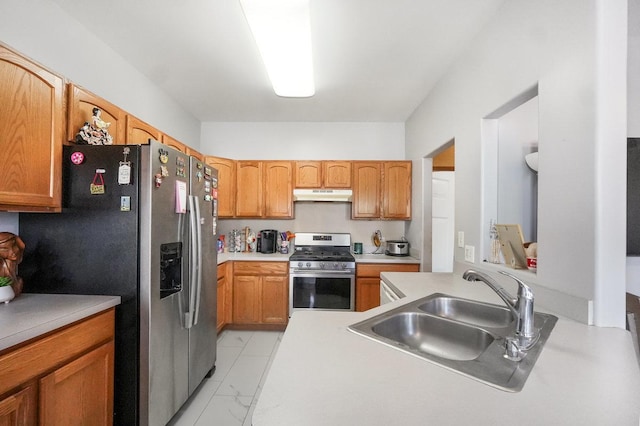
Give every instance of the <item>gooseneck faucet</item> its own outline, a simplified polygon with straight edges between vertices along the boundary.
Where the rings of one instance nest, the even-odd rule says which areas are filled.
[[[518,359],[517,352],[529,350],[536,342],[539,336],[539,331],[534,326],[534,295],[532,289],[517,277],[504,271],[497,271],[515,280],[518,284],[518,289],[517,298],[514,298],[490,276],[484,273],[470,269],[463,273],[463,278],[468,281],[480,281],[486,284],[498,294],[512,312],[516,319],[515,341],[512,339],[507,339],[507,353],[511,358]],[[511,347],[515,342],[516,348]]]

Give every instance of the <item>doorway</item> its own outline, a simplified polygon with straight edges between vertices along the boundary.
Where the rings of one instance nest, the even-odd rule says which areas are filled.
[[[426,158],[424,170],[425,203],[425,210],[423,214],[424,226],[424,247],[423,270],[435,272],[453,272],[454,259],[455,209],[455,145],[453,140],[443,146],[434,156]]]

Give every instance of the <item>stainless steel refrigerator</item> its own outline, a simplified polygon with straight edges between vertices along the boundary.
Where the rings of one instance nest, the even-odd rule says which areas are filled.
[[[217,172],[196,159],[152,140],[148,145],[68,146],[63,149],[63,213],[20,214],[20,235],[27,246],[19,271],[25,282],[25,292],[120,295],[123,301],[116,309],[114,425],[165,425],[203,380],[212,374],[216,359],[216,279]]]

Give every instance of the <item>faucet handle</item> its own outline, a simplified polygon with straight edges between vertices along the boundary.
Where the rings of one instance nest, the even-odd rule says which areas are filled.
[[[510,277],[518,283],[518,299],[522,298],[533,301],[534,297],[534,293],[530,286],[525,283],[520,279],[514,275],[505,271],[501,270],[500,269],[499,273],[506,276]]]

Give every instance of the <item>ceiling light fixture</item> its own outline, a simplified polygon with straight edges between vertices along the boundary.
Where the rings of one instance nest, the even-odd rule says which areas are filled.
[[[309,0],[239,0],[264,62],[275,93],[282,97],[309,97],[314,95],[315,91],[313,77],[309,7]]]

